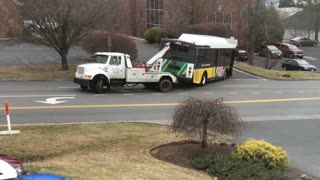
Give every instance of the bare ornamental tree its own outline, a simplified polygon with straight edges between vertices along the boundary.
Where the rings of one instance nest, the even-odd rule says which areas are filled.
[[[215,135],[231,135],[236,136],[240,135],[244,127],[244,123],[241,117],[236,110],[236,109],[225,104],[224,104],[222,98],[213,100],[211,99],[204,99],[188,98],[177,106],[174,112],[173,117],[173,121],[169,129],[174,133],[181,133],[188,137],[194,138],[199,136],[201,140],[201,147],[206,148],[208,145],[208,132],[209,132]]]
[[[68,70],[67,56],[71,45],[80,41],[89,33],[101,25],[107,23],[106,19],[112,16],[114,7],[116,4],[116,0],[21,0],[22,4],[20,7],[22,18],[26,21],[28,21],[31,25],[34,37],[37,41],[55,49],[61,57],[61,70]]]

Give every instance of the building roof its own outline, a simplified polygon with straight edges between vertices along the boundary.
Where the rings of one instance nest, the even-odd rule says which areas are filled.
[[[205,35],[187,34],[182,34],[179,38],[179,40],[194,44],[198,46],[210,46],[210,48],[211,48],[230,49],[230,48],[232,49],[237,47],[237,40],[235,39],[228,39],[220,37],[214,36]]]
[[[299,12],[283,20],[283,24],[285,29],[305,30],[309,30],[312,29],[313,25],[312,21],[310,17],[311,16],[308,12],[302,11]]]

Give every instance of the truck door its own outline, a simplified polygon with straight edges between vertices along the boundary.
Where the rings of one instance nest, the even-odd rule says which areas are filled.
[[[111,56],[109,61],[109,65],[110,73],[109,75],[111,79],[125,79],[125,65],[124,58],[121,56]]]

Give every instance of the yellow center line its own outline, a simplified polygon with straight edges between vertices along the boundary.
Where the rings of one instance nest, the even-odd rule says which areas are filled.
[[[175,106],[179,104],[180,103],[142,103],[140,104],[112,104],[82,105],[74,105],[54,106],[32,106],[10,107],[10,110],[26,110],[55,109],[73,109],[94,108],[109,108],[130,107],[156,107],[171,106]],[[278,99],[271,99],[251,100],[247,100],[229,101],[225,101],[226,104],[241,104],[260,103],[281,102],[305,101],[313,101],[320,100],[320,97],[315,97],[311,98],[298,98]],[[0,108],[0,110],[4,110],[6,108]]]

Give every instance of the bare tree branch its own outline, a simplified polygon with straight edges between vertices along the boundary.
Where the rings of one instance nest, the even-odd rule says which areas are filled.
[[[82,40],[86,35],[100,26],[105,25],[107,19],[111,17],[114,13],[113,11],[116,0],[40,0],[20,0],[23,4],[21,7],[21,13],[24,19],[30,21],[32,26],[31,29],[37,40],[55,49],[61,57],[61,70],[68,70],[67,55],[72,44],[76,43]]]

